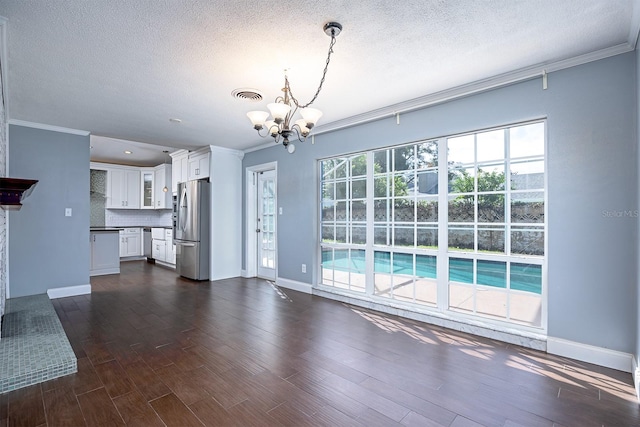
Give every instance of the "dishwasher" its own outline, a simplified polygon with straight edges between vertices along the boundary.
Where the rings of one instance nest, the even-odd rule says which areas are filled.
[[[147,259],[147,261],[153,261],[152,250],[152,246],[151,227],[144,227],[143,230],[143,254]]]

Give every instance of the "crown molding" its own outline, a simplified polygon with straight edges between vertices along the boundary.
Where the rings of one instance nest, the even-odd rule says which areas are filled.
[[[549,73],[569,68],[632,51],[635,46],[630,43],[624,43],[564,60],[545,64],[540,64],[452,88],[381,108],[316,127],[313,134],[318,135],[400,114],[424,108],[456,99],[529,80],[542,77],[544,73]],[[256,147],[250,151],[261,149],[265,147]]]
[[[70,134],[82,136],[89,136],[91,132],[87,131],[74,129],[56,126],[38,123],[20,120],[11,119],[7,122],[11,125],[14,125],[33,128],[39,129]]]
[[[281,144],[274,144],[273,140],[269,140],[271,141],[249,148],[242,150],[245,154],[264,149],[268,148],[273,147]]]
[[[236,156],[242,160],[245,154],[244,151],[229,148],[212,145],[210,145],[209,148],[212,153],[217,152],[219,153],[235,155]]]

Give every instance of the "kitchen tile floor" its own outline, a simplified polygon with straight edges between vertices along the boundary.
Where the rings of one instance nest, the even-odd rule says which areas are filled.
[[[402,426],[640,426],[640,410],[629,374],[354,307],[325,299],[283,289],[282,296],[263,280],[241,278],[201,283],[181,279],[168,269],[137,261],[124,263],[120,275],[92,277],[93,294],[54,300],[54,305],[78,358],[78,373],[0,395],[0,425],[45,426],[80,425],[203,426]]]

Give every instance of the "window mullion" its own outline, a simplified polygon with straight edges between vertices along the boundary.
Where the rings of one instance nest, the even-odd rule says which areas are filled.
[[[448,309],[449,303],[448,279],[449,275],[448,242],[448,172],[447,149],[447,138],[442,138],[438,140],[438,252],[436,269],[437,285],[437,306],[440,311],[444,311]]]
[[[374,195],[375,191],[374,168],[374,151],[368,151],[366,160],[367,164],[366,169],[366,222],[365,269],[365,295],[373,295],[374,291],[374,253],[373,246],[375,234],[374,233]]]

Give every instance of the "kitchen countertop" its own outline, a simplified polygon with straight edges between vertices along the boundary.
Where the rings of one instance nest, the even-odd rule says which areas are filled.
[[[125,228],[111,227],[90,227],[90,232],[119,232],[119,231],[124,229]]]
[[[91,226],[90,229],[92,231],[97,231],[118,230],[122,230],[126,228],[158,228],[171,229],[174,227],[172,226],[157,226],[151,225],[153,226],[145,225],[129,225],[125,226]]]

